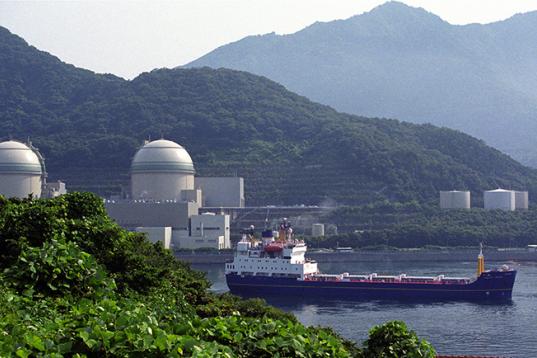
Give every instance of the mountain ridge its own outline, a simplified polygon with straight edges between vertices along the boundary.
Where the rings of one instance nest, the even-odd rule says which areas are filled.
[[[189,68],[205,66],[241,70],[264,76],[283,84],[286,88],[344,112],[373,117],[396,118],[417,123],[431,123],[464,131],[481,139],[527,164],[537,165],[537,151],[533,147],[533,138],[537,133],[537,124],[532,119],[537,111],[537,60],[537,11],[516,15],[503,21],[486,24],[453,25],[422,9],[416,9],[400,3],[386,3],[369,12],[342,20],[313,24],[293,34],[283,35],[274,34],[250,37],[217,48],[183,67]]]
[[[269,204],[318,204],[328,199],[344,205],[383,201],[437,200],[438,190],[458,188],[477,192],[499,186],[537,191],[537,171],[523,166],[504,154],[463,133],[430,125],[417,125],[394,120],[367,118],[341,113],[289,91],[283,86],[266,78],[239,71],[223,69],[160,69],[145,73],[130,81],[111,76],[95,74],[63,63],[56,58],[23,43],[7,41],[0,37],[0,99],[9,99],[0,108],[0,133],[22,139],[29,137],[45,156],[51,179],[64,178],[71,189],[89,190],[105,195],[118,192],[120,184],[127,184],[130,160],[145,138],[163,136],[186,147],[193,158],[198,175],[237,175],[245,177],[248,205]],[[39,81],[26,81],[34,73],[38,75]]]

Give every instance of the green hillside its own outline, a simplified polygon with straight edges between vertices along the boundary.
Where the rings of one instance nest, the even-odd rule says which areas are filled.
[[[365,13],[342,20],[315,23],[291,34],[279,35],[274,33],[246,37],[238,41],[217,48],[187,65],[193,67],[229,68],[261,75],[282,84],[292,91],[345,112],[368,116],[396,118],[416,123],[428,123],[460,130],[483,140],[526,164],[537,167],[537,154],[534,143],[537,127],[534,119],[537,108],[537,11],[518,14],[506,20],[485,24],[452,25],[426,10],[390,0]]]
[[[64,179],[71,188],[90,190],[103,194],[119,190],[119,185],[127,180],[130,160],[143,139],[164,137],[186,146],[200,175],[244,175],[248,204],[318,204],[328,199],[345,204],[357,204],[384,199],[400,201],[417,200],[436,200],[439,189],[469,189],[476,192],[500,186],[537,192],[537,173],[480,141],[459,132],[429,125],[417,125],[384,119],[371,119],[339,113],[329,107],[317,104],[288,91],[282,86],[263,77],[231,70],[195,69],[155,70],[128,81],[109,75],[100,75],[65,64],[56,58],[27,45],[22,39],[0,27],[0,137],[29,138],[45,155],[50,177]]]

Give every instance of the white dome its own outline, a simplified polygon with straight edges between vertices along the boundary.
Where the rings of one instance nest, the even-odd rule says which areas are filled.
[[[42,170],[40,162],[36,154],[26,145],[20,142],[10,140],[0,143],[0,173],[13,174],[33,174],[40,175],[42,174]]]
[[[135,155],[132,162],[131,169],[131,173],[183,173],[194,174],[195,171],[191,157],[183,147],[172,141],[161,139],[146,143]]]

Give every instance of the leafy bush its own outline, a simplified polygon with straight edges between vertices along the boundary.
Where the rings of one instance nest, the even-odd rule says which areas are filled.
[[[191,270],[187,264],[178,261],[158,244],[151,244],[141,235],[123,230],[107,217],[101,199],[89,193],[73,193],[49,200],[6,200],[0,197],[0,246],[6,249],[2,254],[3,271],[0,276],[0,356],[129,356],[133,357],[162,356],[230,357],[235,356],[275,356],[348,357],[360,351],[328,330],[304,327],[291,315],[266,305],[262,300],[242,300],[229,294],[215,295],[208,291],[209,284],[203,274]]]
[[[381,325],[373,327],[370,331],[368,340],[365,341],[365,345],[363,353],[363,358],[398,358],[402,357],[411,358],[433,358],[437,355],[434,349],[428,342],[419,339],[414,331],[409,331],[405,323],[400,321],[392,321]]]
[[[0,275],[0,356],[95,357],[191,357],[362,357],[361,350],[329,329],[303,326],[291,315],[269,306],[261,299],[242,300],[230,294],[216,295],[207,290],[209,284],[202,274],[191,270],[188,265],[178,261],[160,245],[148,243],[141,235],[124,231],[106,216],[100,199],[91,194],[74,193],[50,200],[6,200],[0,197],[0,246],[11,249],[3,252],[3,271]],[[385,347],[392,347],[397,351],[425,351],[426,344],[399,327],[379,339],[377,330],[373,332],[366,352],[376,352]]]
[[[26,296],[31,296],[35,293],[36,297],[73,295],[81,297],[107,293],[115,288],[115,282],[107,276],[106,272],[93,256],[83,251],[73,242],[65,242],[61,237],[43,243],[43,247],[32,247],[23,243],[22,249],[17,261],[11,266],[4,270],[5,279]]]

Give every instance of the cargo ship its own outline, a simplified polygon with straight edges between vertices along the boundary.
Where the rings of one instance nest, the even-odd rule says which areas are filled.
[[[308,248],[304,242],[293,238],[291,225],[285,219],[280,225],[278,231],[266,230],[262,232],[261,240],[257,240],[252,232],[246,233],[237,244],[233,260],[225,264],[226,281],[231,293],[249,297],[287,296],[295,298],[334,299],[419,300],[435,301],[446,300],[490,301],[495,300],[510,300],[517,271],[505,265],[493,270],[485,270],[484,257],[481,248],[477,261],[477,275],[473,277],[419,276],[408,276],[404,273],[397,275],[380,275],[376,273],[360,275],[346,273],[336,274],[324,274],[319,271],[317,263],[305,257]]]

